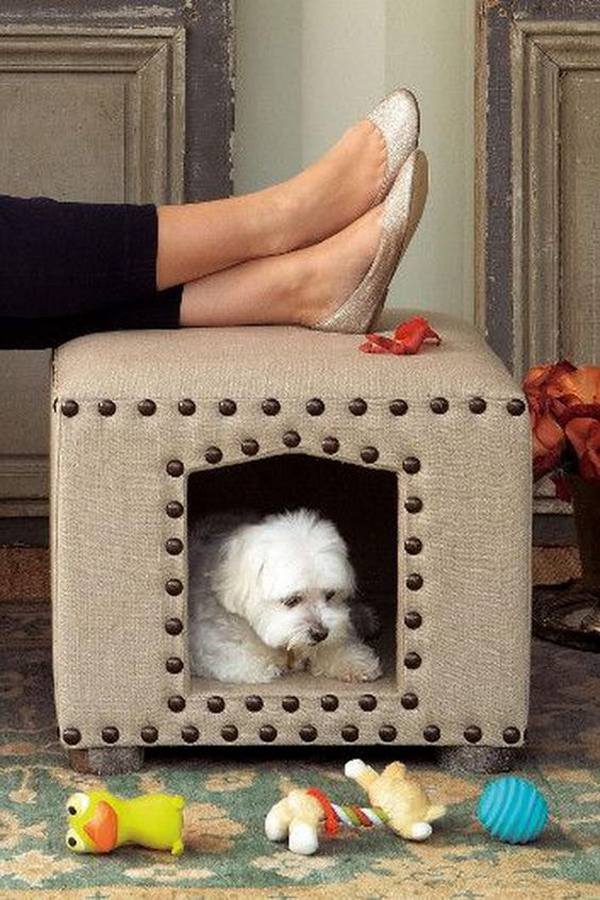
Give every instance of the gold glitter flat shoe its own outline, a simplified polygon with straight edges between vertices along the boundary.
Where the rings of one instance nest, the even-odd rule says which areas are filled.
[[[384,305],[387,296],[389,284],[409,244],[421,218],[428,192],[428,167],[426,155],[419,149],[411,154],[402,167],[385,201],[382,221],[380,242],[373,262],[359,285],[347,299],[332,314],[312,325],[313,329],[324,331],[352,333],[363,333],[367,332]]]
[[[387,152],[387,162],[385,175],[380,189],[373,205],[380,203],[388,193],[394,183],[400,169],[409,156],[417,148],[420,125],[420,115],[417,100],[409,89],[396,89],[381,101],[374,109],[367,118],[376,125],[385,140]]]

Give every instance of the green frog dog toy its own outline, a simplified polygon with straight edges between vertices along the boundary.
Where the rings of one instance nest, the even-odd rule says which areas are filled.
[[[131,843],[155,850],[169,850],[175,856],[181,855],[184,848],[182,833],[183,829],[183,810],[186,801],[182,796],[156,793],[128,799],[117,796],[107,791],[93,791],[88,793],[80,792],[72,794],[67,801],[68,825],[66,844],[70,850],[80,853],[107,853],[124,844]]]

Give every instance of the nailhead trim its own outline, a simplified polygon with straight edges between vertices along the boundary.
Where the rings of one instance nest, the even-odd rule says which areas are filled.
[[[443,414],[447,412],[449,408],[449,403],[447,399],[443,397],[433,398],[430,402],[430,407],[433,412],[437,414]]]
[[[168,618],[165,624],[165,629],[169,634],[174,636],[178,635],[182,632],[183,628],[183,624],[181,620],[177,618]]]
[[[81,738],[81,733],[77,728],[69,727],[64,730],[62,734],[63,740],[68,746],[73,746],[80,742]]]
[[[406,511],[412,514],[418,513],[422,510],[423,506],[422,500],[418,497],[411,496],[407,498],[404,505]]]
[[[479,397],[472,397],[469,402],[469,407],[470,411],[474,414],[481,414],[485,411],[487,407],[487,403],[483,398]]]
[[[177,538],[168,538],[165,544],[166,551],[171,555],[178,555],[182,553],[183,549],[183,544],[181,540]]]
[[[223,454],[219,447],[211,446],[205,452],[204,456],[205,460],[211,464],[217,464],[223,459]]]
[[[285,446],[291,448],[295,448],[300,444],[301,440],[300,436],[297,432],[293,431],[289,431],[283,434],[282,440]]]
[[[265,415],[271,416],[275,416],[280,412],[281,406],[278,400],[274,398],[267,398],[262,402],[261,407]]]
[[[360,454],[362,460],[366,463],[373,463],[379,458],[379,453],[376,447],[368,446],[361,449]]]
[[[341,730],[341,734],[343,739],[348,742],[354,742],[358,739],[359,735],[359,730],[356,726],[352,725],[345,725]]]
[[[395,416],[401,416],[405,415],[408,410],[408,405],[405,400],[398,399],[390,402],[389,407],[390,412]]]
[[[304,725],[299,730],[299,735],[303,741],[308,742],[314,741],[317,737],[317,730],[314,726],[310,725]]]
[[[225,708],[225,702],[223,698],[219,696],[212,696],[207,699],[206,704],[209,711],[213,713],[218,713],[222,712]]]
[[[416,474],[420,470],[421,466],[419,459],[415,457],[407,457],[403,462],[403,469],[406,473],[411,474]]]
[[[140,413],[144,416],[152,416],[156,411],[156,404],[153,400],[149,399],[144,399],[138,403],[138,409]]]
[[[282,699],[282,708],[286,711],[291,713],[297,711],[300,705],[299,699],[294,696],[287,696]]]
[[[411,629],[418,629],[422,624],[422,617],[418,612],[410,611],[405,614],[404,621],[406,626]]]
[[[180,477],[184,471],[184,467],[183,463],[179,460],[170,460],[167,464],[166,469],[168,474],[174,477]]]
[[[171,674],[177,674],[181,672],[184,668],[184,664],[182,660],[178,657],[169,657],[166,661],[166,670]]]
[[[396,739],[397,735],[397,730],[394,726],[390,725],[383,725],[379,730],[379,735],[380,739],[384,742],[390,742]]]
[[[311,398],[306,404],[306,409],[309,414],[313,416],[318,416],[322,414],[325,410],[325,406],[323,402],[320,398]]]
[[[241,449],[243,454],[249,456],[253,456],[257,454],[259,450],[259,445],[257,441],[253,439],[245,439],[241,444]]]
[[[165,588],[167,592],[170,596],[176,596],[181,594],[183,590],[183,586],[182,582],[178,579],[170,579],[165,583]]]
[[[262,697],[255,695],[251,695],[246,698],[245,703],[247,709],[252,712],[256,712],[262,710],[264,703]]]
[[[76,416],[79,410],[79,404],[74,400],[65,400],[61,405],[61,411],[64,416],[69,417]]]
[[[166,506],[166,511],[167,515],[171,518],[178,518],[182,516],[184,511],[184,508],[182,503],[178,501],[169,501]]]
[[[199,739],[199,731],[196,727],[192,725],[182,727],[181,734],[182,738],[187,744],[194,743]]]
[[[259,730],[259,736],[262,741],[267,742],[271,742],[275,740],[277,736],[277,731],[274,726],[270,725],[262,725]]]
[[[170,710],[177,713],[183,711],[186,705],[185,699],[180,695],[174,695],[168,698],[167,704]]]
[[[326,694],[321,699],[321,706],[324,711],[333,711],[337,709],[339,704],[338,696],[331,694]]]
[[[365,400],[361,398],[355,398],[349,402],[348,407],[351,414],[356,416],[360,416],[364,415],[367,410],[367,404]]]
[[[404,708],[410,710],[417,708],[419,704],[418,698],[416,694],[412,692],[408,692],[403,694],[401,698],[401,703]]]
[[[508,401],[507,405],[507,409],[510,415],[515,416],[520,416],[525,412],[526,406],[522,400],[515,398]]]
[[[423,736],[425,740],[431,743],[437,742],[440,738],[441,734],[440,730],[437,726],[433,725],[428,725],[423,732]]]
[[[422,660],[419,654],[413,651],[408,652],[404,659],[404,664],[406,668],[412,669],[416,669],[420,667]]]
[[[111,399],[105,399],[98,402],[97,406],[99,414],[105,417],[109,417],[113,415],[116,411],[116,405]]]
[[[482,731],[478,726],[472,725],[466,728],[464,732],[464,736],[466,740],[470,743],[476,743],[481,740],[482,736]]]
[[[508,744],[514,744],[519,741],[521,736],[518,728],[512,726],[505,729],[503,733],[503,740]]]
[[[410,537],[405,540],[404,547],[406,552],[410,555],[417,555],[422,552],[423,546],[422,541],[416,537]]]
[[[236,740],[238,736],[238,730],[235,725],[229,724],[231,725],[224,725],[221,730],[221,735],[224,740],[228,742],[232,742]]]
[[[103,728],[101,733],[102,739],[105,743],[111,744],[116,743],[119,739],[120,734],[118,729],[114,726],[108,726]]]
[[[194,401],[188,398],[180,400],[178,404],[178,409],[181,415],[188,416],[193,415],[196,411],[196,405]]]
[[[358,701],[360,708],[365,711],[371,711],[375,709],[377,705],[377,701],[376,697],[370,694],[365,694],[360,697]]]
[[[230,416],[235,414],[237,410],[237,405],[232,399],[226,398],[220,401],[218,405],[219,412],[224,416]]]
[[[322,448],[324,453],[330,454],[334,454],[338,452],[339,448],[339,441],[334,437],[326,437],[322,442]]]
[[[157,728],[153,726],[144,726],[141,731],[141,737],[144,743],[150,744],[155,743],[158,739],[159,733]]]
[[[418,573],[412,573],[408,575],[406,581],[406,585],[408,589],[415,591],[419,590],[423,585],[423,577]]]

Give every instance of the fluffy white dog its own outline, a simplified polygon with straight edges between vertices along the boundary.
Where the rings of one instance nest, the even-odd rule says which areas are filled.
[[[209,515],[197,521],[191,531],[189,549],[190,582],[189,607],[191,669],[200,676],[235,682],[267,682],[291,669],[309,669],[315,675],[351,681],[372,681],[382,674],[376,653],[359,639],[347,602],[355,590],[355,576],[345,543],[333,524],[312,511],[301,509],[261,518],[251,513],[225,513]]]

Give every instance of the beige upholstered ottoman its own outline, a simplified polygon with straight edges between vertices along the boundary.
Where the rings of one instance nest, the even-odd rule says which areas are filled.
[[[56,350],[53,357],[51,534],[55,690],[60,735],[74,766],[107,772],[141,764],[145,745],[430,745],[469,749],[473,765],[502,766],[523,741],[527,718],[530,653],[531,458],[529,421],[521,390],[473,327],[437,313],[428,318],[442,338],[442,346],[427,345],[415,356],[366,355],[357,349],[363,338],[282,327],[260,327],[104,333],[77,338]],[[188,588],[187,524],[202,511],[242,506],[271,510],[309,505],[334,519],[350,546],[362,597],[377,605],[382,626],[378,644],[386,669],[381,681],[353,685],[294,672],[269,684],[232,684],[193,678],[189,666],[186,601]],[[391,310],[381,322],[380,330],[396,325],[401,315]]]

